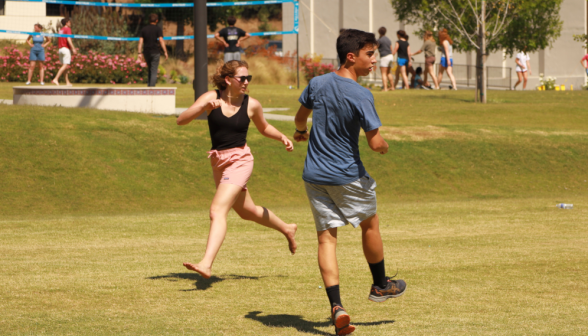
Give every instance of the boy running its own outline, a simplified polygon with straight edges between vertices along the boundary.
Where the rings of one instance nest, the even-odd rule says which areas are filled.
[[[337,53],[342,66],[335,72],[313,78],[299,99],[301,106],[296,116],[296,131],[294,137],[297,142],[309,140],[308,150],[303,175],[306,190],[315,222],[318,238],[318,258],[320,270],[331,306],[331,316],[337,335],[346,335],[356,330],[342,304],[339,288],[339,273],[336,255],[337,228],[350,223],[355,227],[361,226],[363,251],[373,277],[369,300],[379,302],[402,295],[407,285],[403,280],[392,280],[385,275],[383,245],[379,230],[379,220],[376,211],[376,183],[366,171],[360,159],[358,144],[360,128],[364,130],[371,149],[382,154],[387,154],[388,145],[379,133],[380,122],[371,92],[357,83],[358,76],[367,76],[373,69],[376,62],[375,51],[377,47],[377,41],[374,34],[348,28],[337,38]],[[307,130],[307,119],[312,112],[313,125],[310,137]]]

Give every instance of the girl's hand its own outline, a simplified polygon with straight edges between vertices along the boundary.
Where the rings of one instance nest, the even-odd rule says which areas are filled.
[[[285,135],[282,135],[281,142],[286,146],[286,150],[290,152],[293,151],[293,145],[292,141],[288,139]]]
[[[222,100],[220,99],[217,99],[209,101],[204,110],[211,111],[220,107],[221,107]]]

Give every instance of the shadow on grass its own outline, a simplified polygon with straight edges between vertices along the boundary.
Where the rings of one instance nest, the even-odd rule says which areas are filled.
[[[164,279],[169,281],[188,280],[195,280],[195,287],[197,288],[182,290],[183,291],[207,290],[215,283],[220,282],[224,280],[259,280],[268,276],[249,276],[229,274],[222,277],[212,276],[208,279],[203,278],[200,274],[196,273],[171,273],[167,275],[155,276],[146,278],[148,279],[155,280]]]
[[[253,311],[248,313],[245,317],[259,322],[269,327],[296,328],[297,331],[319,335],[333,335],[315,328],[320,327],[332,327],[331,321],[317,322],[305,320],[301,315],[297,315],[281,314],[260,316],[261,311]],[[365,322],[353,322],[350,324],[357,326],[371,326],[385,324],[391,324],[395,322],[394,320],[383,320],[385,321]]]

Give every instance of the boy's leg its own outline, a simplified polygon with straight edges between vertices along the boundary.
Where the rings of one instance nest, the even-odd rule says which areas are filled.
[[[59,86],[59,79],[60,77],[66,69],[67,65],[68,64],[63,64],[59,70],[55,77],[52,81],[52,83]]]
[[[287,238],[289,245],[289,250],[293,255],[296,251],[297,245],[295,240],[295,236],[297,229],[297,224],[288,224],[283,221],[271,211],[267,208],[255,205],[248,190],[247,190],[240,193],[235,202],[233,208],[242,219],[253,221],[266,227],[274,229],[282,233]]]

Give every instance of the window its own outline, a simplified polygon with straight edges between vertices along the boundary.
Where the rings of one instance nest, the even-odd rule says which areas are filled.
[[[5,0],[0,0],[0,15],[5,15]]]
[[[47,3],[46,6],[46,16],[53,16],[68,17],[70,16],[72,11],[73,11],[74,5],[52,4]]]

